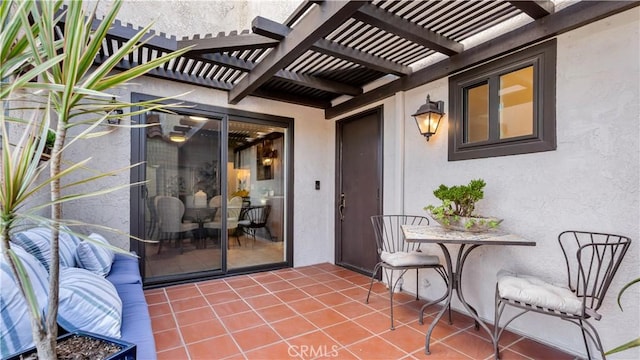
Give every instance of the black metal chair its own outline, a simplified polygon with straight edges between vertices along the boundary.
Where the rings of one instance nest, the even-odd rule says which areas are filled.
[[[503,271],[499,272],[496,288],[494,334],[495,358],[499,359],[499,339],[505,329],[513,320],[530,311],[561,318],[580,327],[582,332],[588,358],[592,358],[587,339],[589,337],[604,360],[605,356],[601,341],[596,329],[588,320],[600,320],[602,315],[597,312],[601,305],[613,278],[632,241],[626,236],[603,233],[576,231],[564,231],[557,237],[565,259],[567,271],[567,287],[556,286],[534,276],[513,274]],[[522,309],[500,328],[500,321],[507,305]]]
[[[393,311],[393,294],[398,282],[408,270],[416,269],[416,300],[419,300],[419,284],[418,277],[420,269],[434,269],[442,278],[448,287],[448,277],[444,268],[440,263],[439,257],[421,252],[419,243],[409,243],[405,241],[400,225],[429,225],[429,219],[422,216],[400,215],[379,215],[371,217],[379,257],[380,261],[376,264],[374,268],[366,301],[368,304],[374,279],[380,269],[384,269],[386,279],[389,290],[391,322],[391,330],[394,330]],[[447,294],[445,293],[442,297],[429,303],[425,307],[438,303],[445,299]],[[394,283],[394,270],[399,270],[400,274]],[[451,323],[451,312],[449,307],[449,320]]]
[[[264,229],[268,236],[270,241],[272,241],[272,236],[267,224],[270,213],[271,206],[267,204],[268,205],[252,206],[243,208],[238,226],[242,229],[244,233],[252,236],[255,244],[256,240],[256,233],[258,229]]]

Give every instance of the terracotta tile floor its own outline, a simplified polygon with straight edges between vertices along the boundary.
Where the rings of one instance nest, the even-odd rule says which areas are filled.
[[[453,326],[442,320],[436,327],[432,336],[431,355],[424,355],[424,338],[431,317],[425,318],[425,325],[418,324],[418,311],[423,301],[416,302],[409,294],[399,294],[394,297],[395,331],[390,330],[388,296],[384,285],[376,284],[369,304],[364,303],[369,279],[362,275],[331,264],[321,264],[312,266],[268,272],[150,290],[145,292],[149,307],[159,359],[358,359],[492,359],[492,347],[485,334],[474,330],[470,317],[454,312]],[[512,333],[505,333],[502,338],[502,359],[575,359],[572,356]]]

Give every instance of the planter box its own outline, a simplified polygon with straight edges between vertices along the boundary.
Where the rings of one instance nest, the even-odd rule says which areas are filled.
[[[115,339],[92,333],[83,331],[76,331],[65,334],[58,337],[59,342],[76,335],[83,337],[87,337],[96,339],[119,346],[121,350],[104,359],[107,360],[136,360],[136,345],[119,339]],[[10,356],[5,360],[19,360],[36,352],[35,346],[22,352]]]

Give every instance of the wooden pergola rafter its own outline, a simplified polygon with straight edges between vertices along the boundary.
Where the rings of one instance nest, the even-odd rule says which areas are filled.
[[[198,35],[178,40],[165,34],[150,32],[138,52],[119,64],[117,68],[123,70],[167,52],[191,46],[191,51],[180,58],[150,72],[150,76],[196,85],[228,92],[228,102],[235,105],[248,96],[253,96],[324,109],[326,118],[330,119],[453,73],[598,20],[638,6],[640,1],[581,1],[556,11],[554,2],[549,0],[517,1],[502,0],[469,4],[465,1],[395,3],[381,0],[365,1],[306,1],[302,2],[286,20],[281,23],[259,16],[253,20],[251,31]],[[533,21],[471,48],[464,48],[462,41],[518,16],[526,16]],[[139,30],[130,25],[115,22],[96,62],[101,63]],[[444,59],[420,69],[414,65],[435,54],[445,55]],[[377,81],[390,77],[383,85],[364,91]]]

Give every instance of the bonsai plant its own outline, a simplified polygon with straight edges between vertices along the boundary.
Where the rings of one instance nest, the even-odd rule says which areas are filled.
[[[2,1],[0,5],[0,79],[0,123],[2,134],[2,171],[0,177],[0,249],[28,306],[33,338],[39,359],[56,359],[56,352],[59,276],[59,235],[61,231],[72,231],[62,225],[87,225],[80,222],[62,218],[62,204],[78,199],[100,195],[130,186],[122,184],[88,193],[73,193],[73,187],[113,175],[115,171],[78,179],[79,171],[90,166],[90,158],[62,168],[63,152],[69,144],[81,139],[104,135],[111,131],[101,131],[99,126],[112,117],[115,110],[138,106],[144,111],[163,109],[157,102],[135,103],[113,102],[109,90],[125,84],[162,64],[183,54],[187,49],[164,55],[149,62],[118,73],[112,73],[118,63],[138,48],[137,44],[148,31],[149,27],[142,29],[98,67],[93,66],[94,59],[99,53],[107,33],[121,5],[120,1],[116,1],[97,27],[92,29],[95,13],[86,14],[82,1],[70,1],[64,9],[61,1]],[[49,281],[46,310],[41,312],[30,279],[21,260],[11,247],[10,238],[13,232],[30,224],[37,224],[51,229]],[[46,146],[49,126],[55,123],[55,135],[50,162],[43,164],[38,163]],[[25,128],[17,143],[11,143],[9,139],[16,134],[8,132],[9,121]],[[50,195],[49,201],[38,203],[37,193],[48,188]],[[61,19],[64,13],[63,39],[59,38],[54,25]],[[69,128],[80,127],[78,134],[67,141]],[[29,114],[29,118],[11,117],[15,114]],[[42,216],[41,211],[51,210],[50,216]],[[70,175],[74,175],[73,180],[64,182]],[[89,241],[86,236],[76,234]]]
[[[480,216],[474,214],[475,204],[485,196],[483,190],[487,183],[482,179],[476,179],[470,181],[468,185],[447,186],[442,183],[433,193],[435,197],[441,200],[441,204],[437,206],[433,205],[427,205],[424,209],[429,212],[433,218],[444,227],[458,230],[475,231],[482,231],[491,228],[497,227],[502,220],[494,218],[487,218]]]

